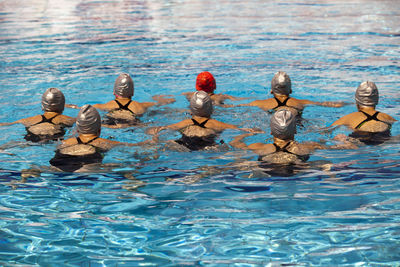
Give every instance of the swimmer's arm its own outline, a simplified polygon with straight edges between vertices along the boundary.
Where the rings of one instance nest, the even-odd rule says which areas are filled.
[[[338,144],[332,145],[327,148],[331,149],[341,150],[344,149],[356,149],[359,147],[355,144],[354,139],[353,139],[343,134],[339,134],[333,138],[333,140],[341,142],[342,143]]]
[[[108,140],[112,146],[120,146],[122,145],[131,147],[132,146],[140,146],[145,145],[151,143],[155,143],[151,140],[148,140],[136,143],[119,142],[117,141]]]
[[[309,150],[310,152],[315,150],[318,149],[328,149],[329,147],[323,144],[316,142],[304,142],[306,143],[302,143],[301,146],[305,149]]]
[[[190,119],[186,119],[177,123],[162,127],[162,129],[181,130],[179,129],[181,129],[188,126],[193,124],[192,120]]]
[[[250,149],[242,140],[246,137],[254,135],[253,133],[244,133],[246,134],[242,134],[235,137],[229,144],[233,147],[241,149]],[[251,145],[253,145],[252,143]]]
[[[348,115],[345,116],[340,118],[334,122],[333,122],[331,126],[337,126],[344,125],[348,125],[348,124],[347,120],[348,121],[347,117],[348,119]]]
[[[256,100],[246,104],[240,104],[236,106],[255,106],[260,108],[266,111],[270,110],[276,107],[276,103],[273,103],[275,102],[270,100],[272,99],[268,99],[264,100]]]
[[[194,93],[192,92],[185,92],[180,95],[184,95],[187,99],[188,100],[190,101],[191,98]]]
[[[80,107],[74,104],[65,104],[66,109],[67,108],[80,109]]]
[[[151,98],[156,101],[158,102],[154,105],[156,105],[160,106],[170,104],[175,102],[176,101],[173,97],[169,95],[169,97],[166,95],[156,95]]]
[[[76,118],[71,117],[67,116],[65,116],[63,115],[61,122],[61,123],[66,125],[67,126],[71,126],[76,122]]]
[[[193,123],[191,120],[187,119],[177,123],[165,126],[152,127],[146,130],[146,133],[150,135],[155,135],[164,130],[168,129],[175,130],[179,130],[183,128],[193,124]]]
[[[157,105],[157,103],[155,102],[141,102],[139,103],[138,101],[138,103],[143,110],[146,110],[151,107]]]
[[[28,127],[35,123],[39,122],[41,117],[39,114],[38,116],[28,117],[30,118],[25,118],[12,122],[4,123],[0,123],[0,126],[7,126],[17,124],[19,123],[24,125],[24,126]]]
[[[0,126],[7,126],[19,123],[21,123],[19,119],[18,121],[4,123],[0,123]]]
[[[232,125],[232,124],[225,123],[212,119],[210,119],[209,122],[209,127],[213,129],[218,131],[222,131],[226,129],[239,129],[236,125]]]
[[[331,101],[319,102],[308,100],[304,100],[296,99],[297,101],[303,105],[315,105],[329,107],[341,107],[345,105],[347,104],[341,101]]]
[[[250,98],[246,97],[236,97],[229,95],[223,94],[225,95],[221,95],[225,98],[223,99],[227,99],[232,101],[236,101],[248,99]]]

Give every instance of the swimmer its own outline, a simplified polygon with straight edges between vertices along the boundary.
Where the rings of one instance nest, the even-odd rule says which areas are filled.
[[[374,82],[367,81],[360,84],[357,89],[355,95],[355,99],[358,111],[344,116],[333,123],[332,126],[336,126],[345,125],[354,131],[349,137],[353,137],[366,144],[381,143],[390,137],[390,133],[391,125],[397,120],[389,115],[375,110],[375,108],[379,100],[379,92]]]
[[[14,122],[6,123],[0,123],[0,126],[12,125],[19,123],[23,124],[26,128],[27,132],[25,139],[29,141],[35,142],[52,140],[56,140],[63,137],[65,133],[65,127],[71,127],[75,122],[75,118],[70,117],[62,114],[65,106],[65,98],[62,92],[56,88],[49,88],[43,93],[41,103],[44,114],[21,119]]]
[[[134,95],[134,84],[132,79],[129,74],[122,73],[116,79],[113,92],[115,96],[115,99],[104,104],[94,104],[93,107],[99,109],[108,111],[103,122],[103,126],[111,128],[124,128],[136,125],[139,123],[138,117],[142,115],[151,107],[157,105],[159,106],[169,104],[175,102],[175,99],[159,95],[152,97],[156,102],[142,102],[142,103],[132,100],[132,96]]]
[[[220,133],[227,129],[234,129],[252,131],[252,129],[241,129],[234,125],[225,123],[212,119],[211,116],[213,112],[213,104],[209,95],[203,91],[197,91],[192,96],[190,103],[190,107],[192,115],[192,119],[186,119],[180,122],[167,126],[149,128],[148,133],[153,135],[157,134],[161,131],[167,129],[179,131],[182,133],[182,137],[174,142],[191,150],[210,149],[215,148],[219,145],[215,140]]]
[[[317,105],[329,107],[341,107],[345,104],[342,102],[317,102],[309,100],[304,100],[293,98],[289,96],[292,92],[291,84],[291,80],[287,73],[280,71],[274,75],[271,81],[271,93],[274,97],[269,99],[261,100],[256,100],[247,104],[241,104],[238,106],[255,106],[260,108],[265,111],[274,110],[276,111],[282,108],[290,109],[293,113],[300,116],[303,110],[306,105]]]
[[[224,94],[215,94],[214,92],[216,89],[216,83],[215,79],[211,73],[209,72],[202,72],[197,76],[196,83],[196,90],[199,91],[203,91],[209,94],[210,97],[213,102],[214,105],[224,107],[232,107],[232,105],[228,105],[224,104],[225,99],[226,100],[230,100],[235,101],[244,99],[246,98],[239,98]],[[189,101],[194,93],[192,92],[187,92],[182,94],[183,96],[184,94]]]
[[[313,151],[317,149],[326,149],[326,146],[316,142],[297,143],[294,139],[296,131],[296,116],[290,109],[282,108],[274,113],[270,122],[271,133],[274,141],[272,144],[258,143],[247,145],[242,141],[245,137],[253,135],[255,133],[248,133],[237,136],[230,143],[230,145],[236,148],[252,150],[254,152],[259,155],[259,161],[275,164],[296,164],[306,162]]]
[[[135,146],[144,144],[147,142],[135,143],[126,143],[100,138],[101,126],[101,119],[100,115],[96,109],[90,105],[84,105],[79,111],[76,122],[77,131],[80,136],[63,140],[57,149],[55,157],[49,161],[51,165],[65,171],[73,172],[88,164],[99,163],[102,161],[104,152],[105,152],[116,146],[122,145],[129,146]]]

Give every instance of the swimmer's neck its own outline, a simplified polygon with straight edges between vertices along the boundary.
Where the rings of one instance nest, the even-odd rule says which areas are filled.
[[[369,113],[374,113],[376,111],[375,108],[376,107],[370,106],[363,106],[357,105],[358,110],[361,111],[365,112],[366,113],[372,115]]]
[[[49,117],[51,117],[51,115],[58,115],[62,114],[58,112],[47,111],[46,110],[43,114],[46,118],[48,114]]]
[[[286,100],[289,96],[290,95],[286,95],[273,93],[274,97],[281,101],[282,101]]]
[[[200,121],[204,121],[211,118],[196,116],[198,115],[192,115],[192,119],[196,119],[194,120],[198,121],[202,120]]]
[[[79,138],[84,142],[87,142],[99,136],[101,134],[79,134]]]
[[[275,137],[273,139],[275,144],[279,146],[279,147],[283,147],[284,146],[288,143],[292,142],[294,140],[292,139],[282,139]]]
[[[117,95],[115,95],[115,99],[122,100],[131,100],[131,97],[124,97]]]

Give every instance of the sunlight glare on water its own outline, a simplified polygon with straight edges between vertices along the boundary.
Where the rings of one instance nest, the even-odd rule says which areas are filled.
[[[364,146],[348,151],[328,150],[316,151],[309,160],[311,167],[294,173],[282,173],[272,176],[255,167],[257,158],[255,154],[230,148],[226,151],[176,152],[164,148],[164,142],[179,136],[171,131],[160,137],[161,144],[150,147],[117,147],[106,154],[103,168],[84,173],[60,173],[48,169],[58,143],[36,144],[24,141],[25,128],[20,124],[0,127],[0,266],[134,266],[143,265],[166,266],[198,265],[219,266],[393,266],[399,265],[400,201],[399,126],[395,123],[392,128],[392,139],[378,146]],[[356,111],[353,94],[360,83],[367,80],[374,81],[379,88],[380,100],[377,109],[399,119],[400,3],[394,0],[310,1],[208,1],[105,1],[5,0],[0,2],[0,76],[2,92],[0,96],[0,122],[10,122],[41,113],[40,97],[48,87],[57,87],[65,94],[66,102],[78,105],[104,103],[113,99],[112,90],[115,79],[123,71],[132,75],[135,85],[135,101],[146,102],[155,94],[171,94],[177,101],[167,106],[153,108],[141,118],[149,127],[175,123],[189,116],[188,103],[181,93],[193,91],[197,74],[207,69],[216,77],[218,92],[252,99],[264,99],[270,96],[270,80],[277,71],[286,71],[292,79],[293,97],[318,101],[344,101],[350,104],[340,108],[309,106],[303,112],[303,127],[299,127],[296,137],[299,142],[326,140],[329,145],[336,134],[350,132],[343,128],[328,133],[321,130],[343,115]],[[270,141],[269,114],[253,107],[217,108],[212,117],[243,127],[258,127],[266,132],[245,139],[246,143]],[[147,140],[146,128],[112,129],[102,128],[102,137],[132,143]],[[220,136],[227,143],[239,133],[229,129]],[[66,109],[63,114],[76,117],[78,110]],[[70,129],[66,136],[74,135],[75,129]]]

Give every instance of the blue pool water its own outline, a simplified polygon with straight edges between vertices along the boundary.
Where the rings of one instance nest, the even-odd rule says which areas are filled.
[[[161,144],[140,148],[117,147],[106,155],[103,168],[80,174],[60,173],[49,170],[49,161],[53,156],[57,143],[41,145],[25,142],[23,125],[0,126],[0,266],[184,266],[400,266],[400,146],[397,137],[379,146],[363,146],[355,150],[340,151],[336,150],[316,151],[310,159],[311,167],[289,176],[281,175],[271,176],[254,167],[257,157],[254,153],[233,149],[218,151],[178,152],[164,149],[164,141],[177,137],[176,133],[161,135]],[[298,129],[297,140],[304,141],[330,140],[337,134],[350,132],[344,128],[329,132],[320,131],[342,115],[355,111],[353,93],[360,82],[370,80],[376,82],[380,92],[379,110],[399,119],[400,2],[393,0],[238,1],[232,0],[154,1],[2,0],[0,4],[0,122],[9,122],[40,113],[40,97],[48,87],[57,87],[64,92],[67,102],[80,105],[111,101],[114,80],[121,71],[131,73],[135,83],[135,100],[149,102],[154,94],[171,94],[177,98],[175,104],[152,109],[142,119],[150,126],[170,124],[188,117],[187,102],[182,93],[194,90],[195,78],[199,72],[207,70],[215,74],[218,92],[254,99],[269,97],[269,83],[274,73],[282,69],[292,77],[293,97],[321,101],[344,101],[352,104],[339,108],[308,106],[304,112],[304,127]],[[215,108],[214,118],[244,127],[259,127],[267,132],[244,139],[248,143],[269,140],[269,114],[249,106],[232,109]],[[118,130],[102,129],[102,137],[128,142],[148,140],[144,127]],[[227,130],[221,137],[228,143],[238,132]],[[398,122],[392,129],[392,136],[400,135],[400,127]],[[76,116],[78,110],[66,109],[65,115]],[[66,135],[75,134],[73,128]]]

